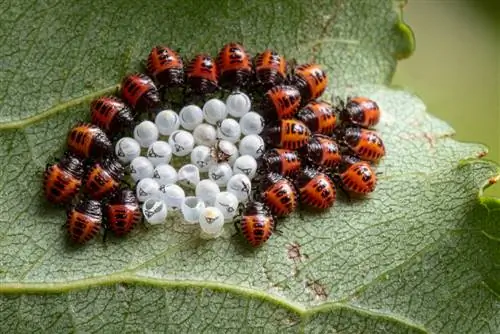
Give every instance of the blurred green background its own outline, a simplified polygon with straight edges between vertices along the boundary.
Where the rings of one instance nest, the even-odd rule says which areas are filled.
[[[410,0],[404,8],[404,20],[413,30],[416,36],[416,51],[410,58],[399,63],[393,84],[403,86],[421,97],[427,105],[429,112],[448,122],[456,131],[456,140],[485,143],[489,148],[489,154],[485,157],[500,163],[500,9],[500,0]],[[489,188],[485,194],[500,197],[500,183]]]

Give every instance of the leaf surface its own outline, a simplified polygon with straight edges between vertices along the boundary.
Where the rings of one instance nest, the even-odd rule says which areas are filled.
[[[414,48],[411,32],[399,19],[396,3],[387,0],[250,2],[228,1],[122,1],[119,6],[110,2],[94,0],[78,3],[49,1],[44,3],[18,2],[5,3],[0,13],[0,60],[0,196],[0,331],[6,333],[34,331],[49,332],[308,332],[376,333],[401,332],[471,333],[500,331],[499,302],[500,203],[496,200],[479,197],[481,188],[499,178],[499,167],[480,158],[486,154],[486,147],[476,144],[454,142],[452,128],[428,114],[422,101],[406,91],[387,89],[398,59],[408,56]],[[300,62],[315,61],[325,65],[333,83],[327,95],[363,94],[376,100],[384,111],[379,128],[389,153],[377,169],[382,173],[377,190],[367,199],[350,203],[340,198],[333,209],[324,213],[299,213],[281,223],[282,235],[274,236],[262,250],[251,250],[229,225],[220,239],[203,242],[193,226],[181,226],[173,213],[165,226],[138,229],[125,239],[111,239],[104,244],[98,240],[84,247],[70,246],[61,227],[65,219],[63,210],[46,205],[41,195],[41,177],[45,164],[62,151],[67,130],[75,121],[87,118],[89,102],[97,96],[115,91],[122,75],[137,70],[153,44],[168,43],[189,57],[202,50],[214,53],[229,40],[241,41],[254,53],[269,46]]]

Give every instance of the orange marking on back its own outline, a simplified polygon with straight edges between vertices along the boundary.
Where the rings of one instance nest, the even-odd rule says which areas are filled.
[[[99,128],[93,128],[86,125],[82,125],[76,127],[71,130],[68,137],[67,144],[70,149],[76,153],[84,156],[85,157],[90,157],[92,145],[95,134],[99,131]]]
[[[265,70],[272,70],[277,72],[282,78],[286,77],[286,61],[284,57],[270,50],[266,50],[258,56],[256,60],[256,73]]]
[[[97,165],[92,167],[87,176],[85,183],[85,191],[90,194],[93,199],[100,199],[114,191],[118,189],[121,184],[116,180],[105,170],[103,170],[101,166]]]
[[[290,185],[288,181],[284,180],[280,180],[272,185],[264,192],[263,196],[264,200],[268,206],[276,215],[281,216],[287,215],[293,212],[296,208],[298,204],[295,189]]]
[[[312,100],[317,98],[322,95],[326,88],[328,84],[328,78],[325,73],[318,65],[314,64],[306,64],[300,66],[296,68],[295,73],[304,80],[306,81],[309,88],[311,97],[309,98]]]

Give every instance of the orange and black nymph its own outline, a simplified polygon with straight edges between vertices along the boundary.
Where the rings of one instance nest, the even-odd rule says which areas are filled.
[[[102,129],[95,125],[87,123],[79,123],[70,130],[67,139],[67,144],[69,151],[83,158],[98,157],[108,154],[112,151],[112,143]]]
[[[49,202],[57,204],[67,204],[73,199],[78,192],[82,184],[82,179],[84,172],[84,164],[82,160],[76,156],[68,152],[67,151],[58,163],[51,165],[47,165],[44,175],[43,186],[44,195]]]
[[[147,75],[140,73],[135,73],[127,76],[122,80],[121,87],[121,98],[136,111],[151,111],[156,109],[160,103],[160,94],[152,79]]]
[[[299,156],[297,151],[290,150],[286,149],[282,149],[275,148],[266,151],[262,157],[261,162],[263,169],[268,172],[274,172],[286,176],[294,177],[300,171],[301,165],[301,160]]]
[[[260,88],[264,91],[266,91],[277,85],[281,84],[285,81],[287,73],[287,63],[284,57],[280,55],[276,52],[268,49],[263,52],[259,54],[255,57],[255,85]]]
[[[336,175],[335,180],[339,182],[341,189],[350,194],[364,195],[374,191],[377,183],[377,176],[369,163],[353,156],[343,156],[338,175]]]
[[[336,189],[334,184],[330,177],[323,173],[311,168],[307,167],[301,173],[295,181],[295,185],[299,191],[300,200],[302,204],[319,209],[325,209],[330,207],[334,204],[336,197]]]
[[[332,135],[336,126],[337,118],[335,113],[331,105],[325,102],[321,101],[311,101],[302,109],[297,113],[296,118],[304,122],[309,128],[313,134],[316,133],[327,135]]]
[[[272,121],[277,120],[293,118],[299,109],[300,107],[301,98],[299,90],[293,86],[283,85],[279,85],[268,90],[265,94],[260,107],[265,118]]]
[[[141,221],[142,215],[138,200],[134,192],[128,188],[124,188],[116,192],[114,195],[105,206],[104,211],[105,216],[106,228],[112,231],[116,236],[122,236],[127,234]]]
[[[363,160],[374,162],[378,162],[385,154],[385,147],[381,138],[377,132],[372,130],[368,130],[360,127],[353,126],[349,126],[344,128],[340,128],[338,132],[337,137],[341,143],[345,144],[353,153]]]
[[[97,161],[91,166],[85,176],[83,190],[90,198],[99,200],[115,192],[119,189],[121,181],[124,175],[124,167],[115,158],[104,158],[101,162]]]
[[[301,148],[300,152],[304,160],[310,161],[308,162],[319,167],[325,167],[330,169],[335,168],[342,162],[342,158],[339,145],[332,138],[325,135],[319,134],[315,134],[311,136],[309,141],[305,146]]]
[[[185,73],[187,86],[194,95],[203,95],[215,92],[218,88],[218,74],[216,62],[214,60],[210,55],[204,54],[199,54],[192,59],[187,66]]]
[[[309,128],[301,121],[294,119],[285,119],[274,122],[265,128],[261,135],[268,146],[273,147],[296,150],[307,144],[308,141],[311,135]]]
[[[274,219],[267,207],[262,202],[252,202],[247,203],[243,211],[241,221],[235,221],[235,226],[238,231],[239,229],[244,237],[252,247],[258,247],[265,243],[270,237],[274,231],[275,225]]]
[[[102,227],[102,213],[101,204],[99,201],[87,199],[83,199],[73,208],[68,211],[67,216],[66,225],[70,239],[74,242],[80,244],[84,244],[96,236]]]
[[[220,51],[217,58],[217,67],[219,75],[219,83],[221,87],[231,90],[235,90],[247,86],[252,76],[253,72],[252,59],[243,46],[238,43],[232,42],[225,45]]]
[[[160,86],[169,88],[182,86],[184,82],[184,71],[182,59],[177,52],[165,46],[156,46],[152,48],[147,60],[147,70],[150,75]]]
[[[354,97],[348,99],[344,106],[342,102],[339,108],[339,112],[340,118],[342,122],[349,123],[360,126],[366,128],[370,128],[374,126],[379,123],[380,117],[380,109],[377,103],[369,98],[363,97]]]
[[[92,124],[96,125],[106,132],[108,134],[112,135],[124,130],[132,130],[134,123],[134,116],[132,111],[128,105],[122,100],[113,96],[105,96],[92,101],[90,106],[91,112],[91,120]]]
[[[302,97],[302,103],[305,104],[312,100],[319,98],[324,92],[328,84],[328,78],[325,72],[319,65],[315,64],[306,64],[297,66],[293,71],[293,74],[291,79],[291,83],[297,87],[301,93]]]
[[[277,173],[269,173],[260,180],[261,194],[261,200],[269,208],[273,215],[280,217],[289,215],[298,207],[298,196],[294,185],[290,180]]]

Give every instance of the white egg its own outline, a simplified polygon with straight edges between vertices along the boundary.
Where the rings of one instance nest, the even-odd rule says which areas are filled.
[[[242,174],[236,174],[231,177],[227,183],[226,187],[228,192],[233,193],[237,197],[238,201],[243,202],[250,200],[251,196],[251,189],[252,185],[250,179],[246,175]]]
[[[191,133],[184,130],[177,130],[172,133],[169,138],[168,142],[171,147],[173,151],[173,155],[181,157],[186,156],[190,154],[194,147],[194,139]]]
[[[168,164],[172,157],[172,149],[168,143],[164,141],[156,141],[150,145],[146,154],[147,157],[152,163],[155,166],[162,164]]]
[[[195,191],[196,197],[197,197],[204,201],[207,206],[213,206],[215,203],[216,196],[220,193],[220,189],[217,183],[214,181],[210,179],[204,179],[199,182],[196,187]]]
[[[217,137],[218,139],[222,139],[235,143],[239,140],[241,135],[241,131],[239,123],[236,120],[229,118],[222,120],[219,125],[217,129]]]
[[[141,150],[140,144],[134,139],[130,137],[123,137],[116,143],[115,148],[115,154],[120,162],[125,165],[130,163],[136,157],[140,156]]]
[[[251,107],[251,101],[248,95],[239,91],[238,93],[234,93],[228,96],[226,100],[226,105],[228,113],[232,116],[236,118],[240,118],[241,117],[250,111]]]
[[[171,110],[163,110],[157,114],[155,119],[155,123],[161,135],[167,136],[171,135],[174,131],[178,130],[180,126],[180,122],[179,115],[175,111]]]
[[[239,151],[240,155],[249,155],[257,159],[263,155],[265,150],[265,145],[264,141],[262,137],[258,135],[252,134],[253,135],[248,135],[242,138],[239,144]]]
[[[265,121],[263,117],[256,112],[250,111],[241,118],[239,122],[240,127],[243,135],[260,134],[263,130],[265,125]]]
[[[151,198],[158,199],[160,198],[160,186],[157,181],[151,178],[144,178],[139,181],[136,186],[136,195],[139,202],[145,202],[146,200]]]
[[[168,185],[177,183],[178,177],[176,169],[172,166],[168,164],[161,164],[157,166],[156,166],[154,170],[152,178],[156,180],[160,185]]]
[[[226,221],[230,221],[237,215],[239,202],[236,196],[232,193],[225,191],[217,194],[215,202],[215,206],[222,212]]]
[[[209,168],[208,174],[210,179],[220,186],[225,186],[231,177],[232,175],[232,169],[229,163],[221,163],[217,164],[212,164]]]
[[[205,207],[204,201],[197,197],[193,196],[185,197],[184,201],[181,207],[181,211],[183,215],[185,223],[190,223],[192,224],[199,223],[199,217],[201,212]]]
[[[208,146],[200,145],[195,147],[191,153],[191,163],[197,166],[200,172],[207,172],[209,168],[209,166],[212,161],[212,157],[211,150]]]
[[[238,158],[239,154],[238,149],[235,144],[230,142],[230,141],[225,140],[221,140],[216,143],[215,147],[216,157],[217,161],[223,162],[227,161],[230,165],[233,165],[235,160]]]
[[[184,164],[178,171],[178,183],[186,186],[192,188],[196,187],[196,186],[200,181],[200,174],[199,170],[197,166],[193,164]]]
[[[218,122],[226,118],[228,113],[226,106],[222,100],[216,99],[210,99],[204,104],[203,109],[203,113],[205,120],[209,123],[214,125]]]
[[[220,236],[223,230],[224,222],[224,216],[222,212],[218,208],[214,207],[207,207],[201,211],[199,218],[199,222],[201,230],[205,233],[204,237],[213,238]]]
[[[133,132],[135,140],[139,143],[141,147],[147,148],[154,142],[158,140],[159,134],[158,128],[156,127],[155,123],[146,120],[140,123],[135,127]]]
[[[217,131],[214,126],[210,125],[211,124],[202,123],[197,126],[193,131],[193,136],[196,144],[201,145],[211,146],[215,144],[217,139]]]
[[[243,174],[249,177],[249,179],[253,179],[255,177],[257,169],[257,162],[255,158],[249,155],[243,155],[239,157],[238,157],[234,163],[233,166],[233,175],[238,174]]]
[[[185,193],[183,189],[177,185],[173,184],[171,185],[161,185],[160,187],[161,197],[163,201],[164,201],[168,208],[175,209],[180,209],[185,198]]]
[[[181,126],[185,129],[190,131],[195,129],[199,125],[203,122],[203,112],[201,108],[196,105],[188,105],[183,107],[179,113],[179,117]]]
[[[136,182],[145,178],[150,178],[153,176],[154,168],[153,164],[146,157],[138,156],[132,160],[129,166],[129,172],[132,179]]]
[[[143,203],[142,212],[145,219],[149,224],[154,225],[161,224],[165,223],[166,218],[168,213],[166,204],[160,199],[150,198]]]

